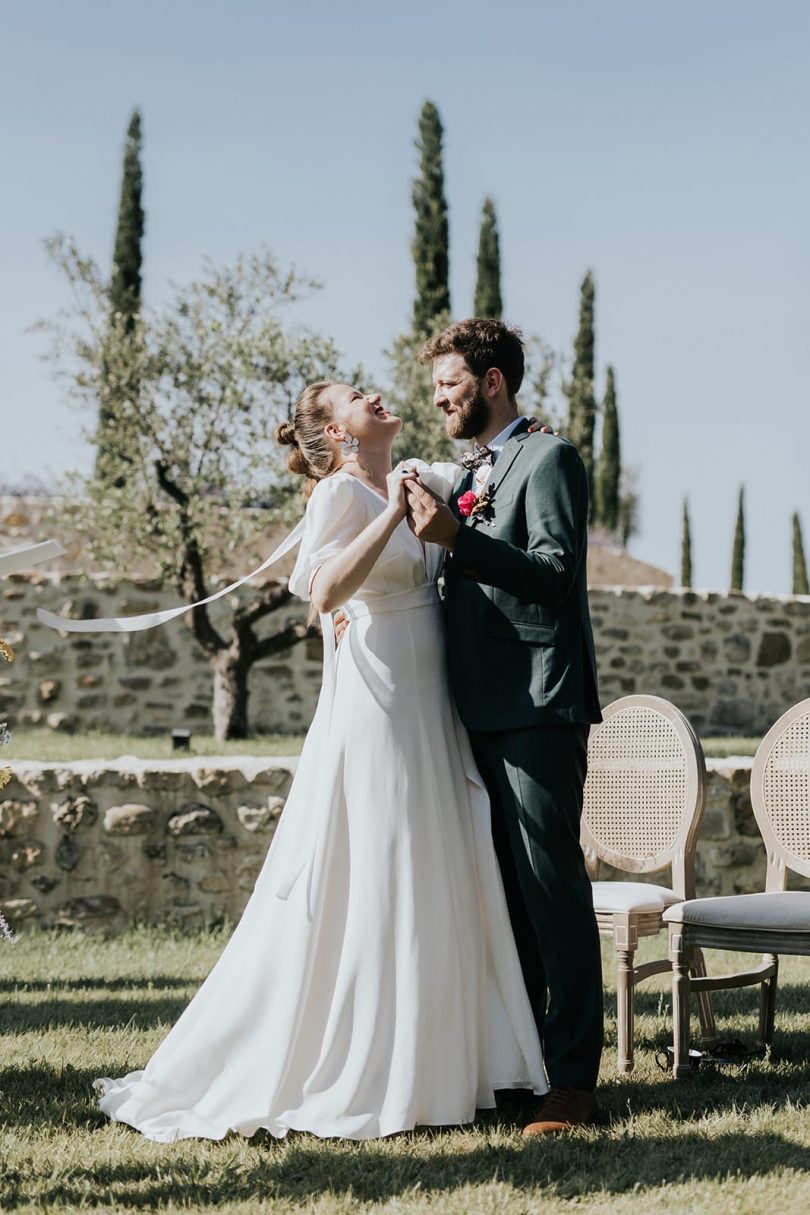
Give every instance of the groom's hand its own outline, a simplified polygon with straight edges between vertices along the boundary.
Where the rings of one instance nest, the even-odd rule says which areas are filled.
[[[409,526],[416,536],[421,540],[438,544],[451,552],[461,525],[446,504],[422,484],[419,479],[407,481],[405,488],[407,503],[407,515]]]

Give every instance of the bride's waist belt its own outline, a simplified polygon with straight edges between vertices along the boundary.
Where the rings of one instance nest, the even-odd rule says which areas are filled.
[[[364,616],[413,610],[433,606],[441,602],[436,584],[430,583],[416,586],[403,591],[366,600],[351,600],[344,608],[344,613],[349,621]]]

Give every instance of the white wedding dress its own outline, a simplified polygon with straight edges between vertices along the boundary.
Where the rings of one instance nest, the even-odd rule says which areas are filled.
[[[351,623],[330,669],[278,829],[247,908],[214,969],[143,1071],[96,1082],[102,1111],[160,1142],[186,1137],[220,1139],[232,1130],[249,1136],[262,1127],[277,1137],[291,1129],[352,1139],[383,1136],[421,1126],[472,1121],[477,1107],[493,1107],[495,1089],[521,1086],[547,1092],[538,1037],[523,981],[491,838],[488,801],[449,693],[443,649],[443,616],[436,585],[444,553],[417,540],[403,520],[361,590],[345,606]],[[380,495],[345,471],[319,482],[308,504],[304,537],[290,585],[303,598],[320,563],[346,546],[386,506]]]

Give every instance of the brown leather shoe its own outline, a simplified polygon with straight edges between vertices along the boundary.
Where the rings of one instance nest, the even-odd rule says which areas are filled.
[[[532,1138],[544,1135],[559,1134],[579,1127],[593,1124],[598,1119],[598,1108],[594,1092],[570,1088],[552,1088],[545,1098],[540,1108],[538,1119],[524,1127],[522,1134],[524,1138]]]

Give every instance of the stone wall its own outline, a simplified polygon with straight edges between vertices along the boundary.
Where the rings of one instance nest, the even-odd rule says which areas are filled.
[[[131,760],[114,766],[90,760],[54,767],[20,761],[13,764],[14,780],[3,792],[0,807],[0,909],[17,929],[33,924],[118,931],[131,921],[170,922],[187,929],[239,917],[249,896],[277,824],[291,780],[296,760],[238,760],[230,761],[174,760],[156,764]],[[741,893],[764,889],[765,850],[757,830],[748,795],[751,760],[709,761],[708,801],[697,853],[697,890],[702,895]]]
[[[15,927],[31,921],[45,926],[86,927],[117,931],[130,921],[171,922],[188,929],[239,916],[252,889],[287,795],[296,761],[216,760],[215,766],[196,760],[163,761],[160,766],[132,759],[122,762],[81,761],[57,767],[22,761],[11,764],[15,776],[0,797],[0,910]]]
[[[45,726],[54,729],[110,729],[131,734],[159,733],[181,725],[210,734],[211,677],[207,661],[181,620],[145,633],[61,636],[36,621],[35,608],[85,616],[139,613],[173,605],[177,596],[144,581],[119,583],[70,575],[16,575],[0,583],[0,631],[18,650],[16,663],[0,671],[0,710],[13,727]],[[603,704],[630,692],[654,693],[676,702],[702,734],[763,733],[784,710],[810,694],[810,597],[783,598],[712,593],[598,588],[590,591]],[[321,669],[321,643],[310,639],[281,656],[258,664],[251,676],[251,728],[261,732],[301,732],[309,723],[317,700]],[[265,631],[305,618],[306,607],[296,601],[259,625]],[[226,624],[232,605],[213,604],[212,619]]]
[[[71,733],[77,729],[106,730],[137,735],[166,733],[173,726],[211,734],[212,678],[209,663],[182,619],[145,632],[105,634],[60,634],[39,623],[35,614],[37,607],[82,617],[139,614],[177,605],[177,593],[143,580],[124,584],[72,575],[13,575],[0,583],[0,634],[16,649],[16,662],[0,671],[0,709],[13,729],[42,726]],[[317,701],[321,677],[322,649],[318,638],[303,641],[284,653],[257,664],[250,676],[250,716],[252,728],[259,732],[301,733],[308,727]],[[283,629],[290,621],[305,622],[308,607],[295,599],[256,626],[260,636]],[[236,602],[252,596],[249,588],[211,606],[211,619],[224,633]]]
[[[596,643],[602,704],[631,693],[657,694],[679,705],[700,735],[763,734],[786,709],[810,695],[810,597],[774,597],[682,591],[629,591],[617,588],[592,590],[590,597]]]

